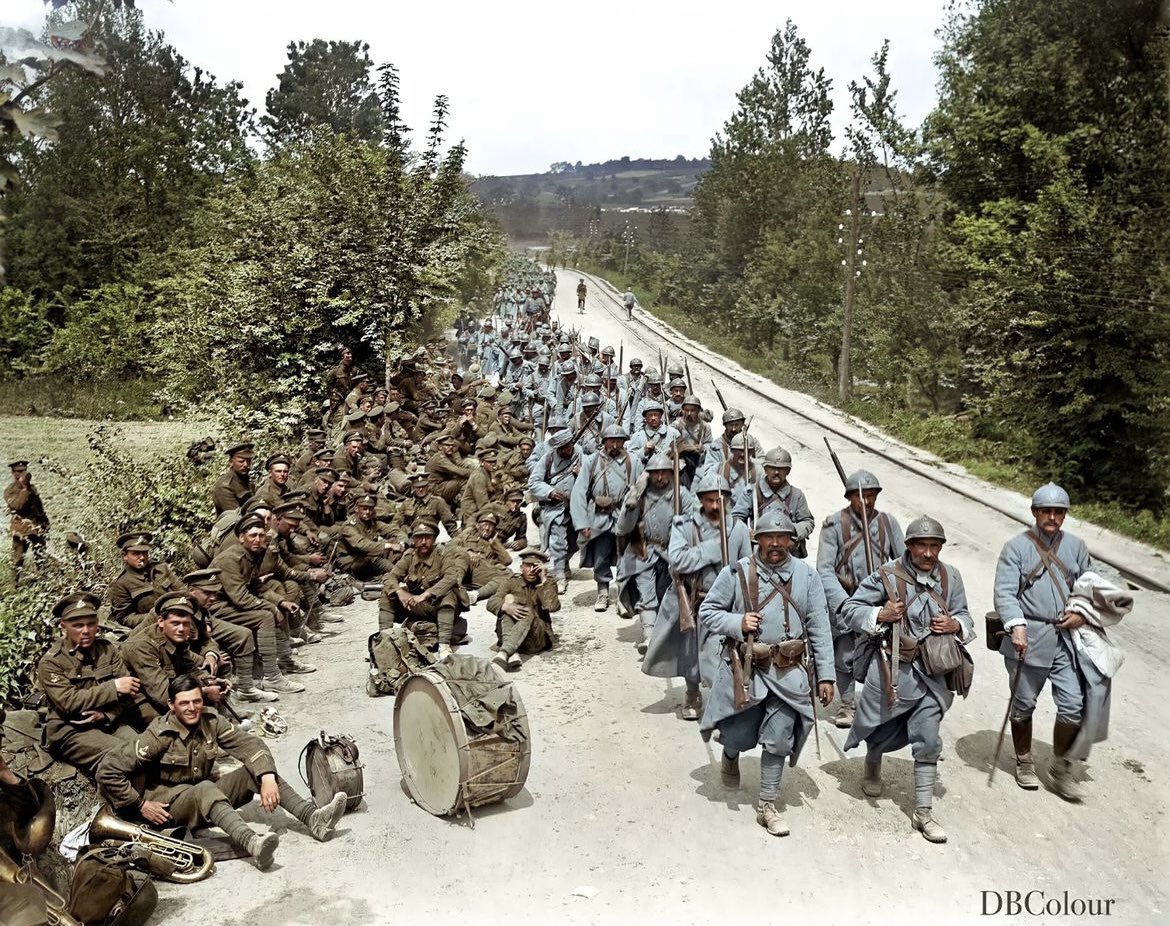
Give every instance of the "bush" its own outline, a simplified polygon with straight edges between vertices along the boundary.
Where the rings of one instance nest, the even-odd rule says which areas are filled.
[[[2,287],[0,291],[0,372],[0,377],[6,378],[7,374],[23,372],[36,365],[51,330],[44,304],[34,302],[26,293],[13,287]]]
[[[139,379],[153,370],[152,313],[143,288],[132,284],[119,283],[103,285],[69,308],[64,326],[56,330],[44,353],[42,373],[53,374],[74,382],[97,380]]]

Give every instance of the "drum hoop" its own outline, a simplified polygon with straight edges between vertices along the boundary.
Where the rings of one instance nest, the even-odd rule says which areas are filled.
[[[444,708],[448,729],[453,736],[459,760],[459,781],[458,792],[453,806],[444,811],[435,810],[421,801],[411,789],[412,798],[430,812],[444,815],[455,814],[466,808],[466,785],[470,772],[470,744],[461,712],[443,677],[427,669],[411,674],[400,687],[395,697],[394,720],[394,738],[401,774],[405,780],[408,776],[408,770],[413,780],[414,769],[403,747],[399,720],[400,708],[408,691],[415,687],[424,690]]]

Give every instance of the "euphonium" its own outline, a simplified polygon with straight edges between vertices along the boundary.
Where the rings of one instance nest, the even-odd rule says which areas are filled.
[[[65,900],[39,874],[33,873],[19,865],[4,851],[0,849],[0,882],[15,884],[33,884],[45,895],[47,920],[48,926],[85,926],[81,922],[73,917],[67,912],[68,906]]]
[[[14,822],[11,829],[11,836],[15,846],[23,855],[33,857],[39,856],[50,844],[55,829],[56,819],[55,799],[47,783],[40,779],[32,778],[24,782],[30,793],[37,809],[28,819]]]
[[[200,881],[212,874],[214,867],[214,860],[210,852],[203,847],[157,833],[149,829],[129,823],[118,817],[108,805],[103,805],[91,823],[89,831],[89,839],[92,844],[107,840],[137,843],[148,848],[154,853],[172,862],[176,870],[165,879],[179,883],[192,883]]]

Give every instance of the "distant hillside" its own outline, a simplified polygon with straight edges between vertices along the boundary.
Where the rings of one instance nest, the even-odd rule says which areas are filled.
[[[516,241],[543,240],[551,230],[579,224],[583,215],[593,214],[598,221],[606,221],[602,213],[647,212],[659,209],[681,212],[690,208],[694,188],[700,175],[711,166],[708,159],[688,159],[680,155],[673,159],[633,159],[628,156],[596,164],[560,162],[552,165],[549,172],[538,174],[480,177],[472,183],[471,189],[497,217],[506,232]]]

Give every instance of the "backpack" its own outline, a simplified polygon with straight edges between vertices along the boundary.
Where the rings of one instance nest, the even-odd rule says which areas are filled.
[[[435,656],[428,651],[411,630],[402,624],[397,624],[373,634],[368,639],[370,668],[366,686],[368,696],[375,697],[395,694],[403,682],[417,671],[426,669],[436,662]]]

